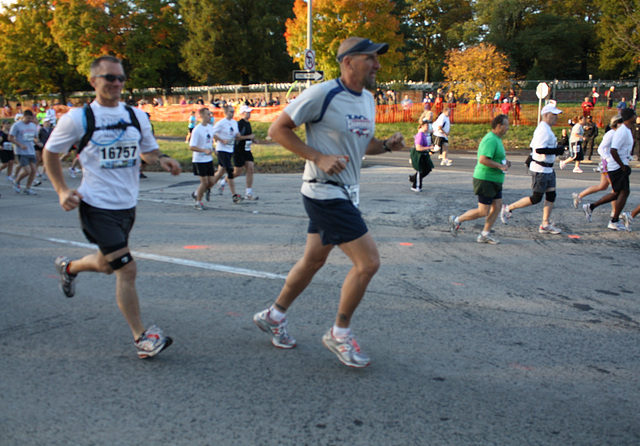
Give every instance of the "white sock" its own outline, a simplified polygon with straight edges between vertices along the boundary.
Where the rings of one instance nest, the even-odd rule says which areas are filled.
[[[277,323],[279,324],[285,319],[286,315],[286,314],[280,311],[273,305],[272,305],[269,310],[268,316],[272,321]]]
[[[481,232],[482,236],[486,237],[490,235],[490,231],[484,231],[484,230]]]
[[[460,222],[458,218],[459,217],[455,217],[454,220],[454,224],[455,222],[458,226],[460,223]]]
[[[246,195],[251,195],[252,193],[252,188],[246,188]]]
[[[223,187],[225,187],[227,183],[226,179],[222,179],[220,182],[220,186]]]
[[[336,326],[335,323],[332,329],[332,333],[334,338],[340,340],[345,338],[352,333],[350,327],[344,328]]]

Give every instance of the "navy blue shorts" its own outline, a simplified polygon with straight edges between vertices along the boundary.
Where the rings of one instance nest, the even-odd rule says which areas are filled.
[[[351,201],[343,199],[319,200],[309,198],[303,195],[303,201],[305,208],[310,220],[307,233],[312,234],[319,234],[323,245],[338,245],[356,240],[366,234],[368,230],[359,210],[353,205]]]

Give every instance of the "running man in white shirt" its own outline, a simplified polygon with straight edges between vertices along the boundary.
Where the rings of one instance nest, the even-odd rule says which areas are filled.
[[[556,157],[564,152],[564,147],[557,148],[557,140],[551,128],[558,121],[558,115],[563,112],[557,108],[555,101],[551,101],[541,110],[541,120],[534,133],[530,146],[532,151],[531,156],[532,160],[529,167],[532,177],[532,196],[524,197],[510,205],[503,205],[500,216],[503,223],[507,224],[508,220],[512,215],[513,210],[537,204],[545,197],[543,212],[542,223],[539,227],[539,233],[559,234],[563,231],[554,225],[550,219],[556,196],[556,176],[553,168]]]
[[[193,153],[192,157],[193,171],[195,175],[200,177],[200,184],[196,191],[192,192],[191,196],[194,200],[196,210],[205,210],[202,200],[204,195],[209,193],[214,184],[214,176],[215,174],[213,162],[213,128],[211,125],[213,118],[209,109],[203,107],[199,112],[201,121],[192,131],[189,144],[189,148]]]
[[[626,221],[630,216],[626,213],[622,213],[630,192],[630,187],[629,178],[631,173],[631,169],[628,165],[630,160],[634,142],[631,129],[635,122],[636,114],[634,110],[629,108],[625,108],[620,111],[620,116],[624,123],[615,131],[607,160],[607,168],[612,187],[613,192],[603,197],[594,203],[583,205],[583,210],[588,221],[591,221],[591,215],[593,210],[597,207],[605,203],[614,202],[614,212],[607,226],[610,229],[620,231],[627,231],[630,225]],[[621,216],[623,216],[623,221],[619,221]]]
[[[140,110],[126,107],[120,100],[126,77],[120,60],[112,56],[101,56],[91,64],[89,81],[95,89],[97,99],[89,105],[90,109],[76,108],[63,115],[47,142],[43,154],[46,170],[59,198],[60,205],[66,212],[78,208],[83,232],[89,241],[99,246],[98,251],[75,261],[61,255],[54,263],[60,276],[60,289],[68,297],[74,297],[76,276],[82,272],[114,273],[116,277],[116,302],[132,332],[138,356],[142,359],[155,356],[173,342],[155,326],[145,327],[141,320],[139,302],[135,283],[137,272],[136,262],[131,256],[128,244],[129,233],[133,226],[139,188],[139,166],[141,157],[148,163],[158,163],[164,170],[178,176],[181,167],[177,161],[161,153],[151,131],[151,124],[146,114]],[[66,184],[59,156],[86,139],[88,116],[93,115],[95,127],[90,139],[80,154],[84,172],[81,184],[77,190],[69,188]]]
[[[441,113],[433,124],[433,137],[434,151],[442,151],[438,158],[441,158],[441,166],[450,166],[453,162],[448,158],[449,140],[449,136],[451,127],[451,123],[449,117],[450,111],[448,107],[445,107],[442,113]]]
[[[213,136],[216,143],[216,153],[218,158],[219,166],[217,171],[213,178],[213,185],[226,174],[228,183],[232,194],[233,203],[240,203],[244,198],[236,193],[235,185],[233,180],[234,176],[234,170],[232,164],[232,160],[236,139],[239,134],[238,123],[233,118],[235,110],[232,106],[228,105],[224,107],[225,117],[215,124],[213,130]]]

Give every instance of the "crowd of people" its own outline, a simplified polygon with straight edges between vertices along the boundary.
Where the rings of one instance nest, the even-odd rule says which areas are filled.
[[[148,115],[120,100],[126,76],[120,59],[102,55],[91,64],[90,82],[96,93],[95,101],[64,114],[52,131],[51,118],[25,110],[12,125],[2,125],[2,161],[16,192],[20,192],[22,180],[26,179],[25,194],[32,195],[38,172],[37,146],[42,146],[41,159],[64,211],[78,210],[82,232],[99,250],[74,261],[63,254],[54,260],[61,292],[68,298],[74,297],[78,274],[92,272],[116,275],[116,303],[129,326],[139,358],[152,358],[173,343],[156,325],[146,326],[142,322],[136,285],[137,267],[129,248],[129,234],[134,225],[140,178],[140,161],[155,164],[175,176],[182,172],[179,162],[160,152]],[[403,135],[398,132],[385,139],[375,138],[375,96],[369,92],[381,67],[378,57],[388,51],[389,45],[354,36],[343,41],[338,50],[341,77],[309,87],[281,113],[269,129],[269,137],[306,161],[301,190],[304,207],[309,219],[304,254],[290,270],[283,287],[272,305],[252,316],[257,327],[268,334],[274,347],[289,349],[298,344],[288,330],[286,312],[309,284],[337,245],[352,263],[341,289],[335,320],[320,340],[345,366],[366,368],[372,361],[361,349],[349,324],[381,262],[379,252],[359,209],[360,171],[363,157],[406,149]],[[554,164],[565,149],[552,130],[562,112],[552,100],[543,107],[540,121],[533,134],[528,165],[532,178],[531,195],[509,204],[503,204],[503,184],[510,165],[502,141],[510,126],[508,113],[497,113],[478,148],[478,161],[473,174],[473,190],[478,199],[478,207],[448,218],[450,231],[456,237],[462,223],[483,217],[485,221],[477,243],[499,244],[490,231],[498,218],[506,225],[516,210],[544,202],[539,233],[555,235],[563,232],[550,218],[557,198]],[[240,104],[240,121],[234,120],[235,109],[230,103],[222,106],[226,117],[215,123],[210,110],[203,105],[189,120],[187,142],[192,153],[193,173],[201,180],[192,195],[197,209],[202,211],[214,185],[225,178],[234,202],[257,199],[252,190],[254,165],[250,145],[257,142],[250,123],[251,101]],[[639,121],[634,110],[624,106],[612,120],[598,149],[601,160],[601,183],[572,196],[574,205],[590,222],[592,212],[602,204],[613,203],[608,229],[628,232],[640,206],[629,212],[624,211],[630,188],[630,162],[634,147],[633,128]],[[445,105],[434,121],[434,110],[425,110],[420,119],[411,157],[416,173],[410,177],[412,191],[420,192],[423,180],[434,167],[429,155],[440,153],[442,166],[451,166],[448,154],[451,109]],[[83,180],[77,189],[67,186],[60,158],[75,147],[83,169]],[[576,155],[562,161],[561,167],[572,161],[578,163],[588,117],[581,116],[566,141]],[[234,179],[246,172],[247,186],[244,196],[237,194]],[[613,191],[593,203],[582,203],[584,197],[609,188]],[[306,142],[293,130],[305,125]],[[16,153],[19,165],[14,172],[14,161],[6,152]],[[214,151],[220,164],[215,171],[213,161]],[[503,99],[496,94],[497,105]]]
[[[541,234],[562,234],[562,230],[550,218],[557,198],[554,166],[557,158],[565,153],[565,146],[559,143],[552,129],[562,112],[556,105],[555,101],[550,101],[542,108],[541,118],[530,143],[531,153],[527,161],[532,180],[532,194],[509,204],[502,204],[502,187],[506,172],[511,164],[507,159],[501,139],[509,129],[508,115],[500,114],[493,119],[491,131],[483,138],[478,149],[478,160],[473,177],[474,194],[478,197],[478,208],[470,210],[458,216],[449,216],[449,227],[453,236],[457,236],[460,226],[463,222],[485,217],[484,228],[476,240],[480,243],[496,244],[500,242],[491,234],[491,229],[498,216],[505,225],[516,210],[544,202],[541,223],[538,229]],[[600,184],[591,186],[580,192],[572,192],[572,200],[575,208],[583,211],[587,221],[591,222],[592,212],[601,205],[611,203],[613,208],[606,228],[617,231],[631,231],[631,223],[640,211],[640,204],[630,212],[624,210],[630,190],[630,169],[629,164],[633,157],[634,143],[633,131],[640,121],[632,108],[623,108],[612,118],[598,147],[598,151],[601,161],[598,169],[601,173]],[[568,162],[577,162],[573,172],[581,172],[578,164],[583,158],[580,146],[584,139],[584,128],[574,129],[586,124],[587,118],[583,116],[578,118],[568,142],[572,147],[570,157],[558,162],[561,170]],[[581,204],[584,197],[606,190],[610,187],[612,191],[594,202]],[[562,136],[567,137],[565,130]]]

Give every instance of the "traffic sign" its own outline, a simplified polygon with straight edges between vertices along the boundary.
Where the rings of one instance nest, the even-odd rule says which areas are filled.
[[[320,81],[324,79],[324,71],[302,70],[293,70],[293,81]]]
[[[306,49],[305,51],[304,66],[305,70],[315,70],[315,51],[311,49]]]
[[[549,92],[549,88],[547,84],[543,82],[539,83],[536,89],[536,94],[539,99],[543,99],[546,98]]]

